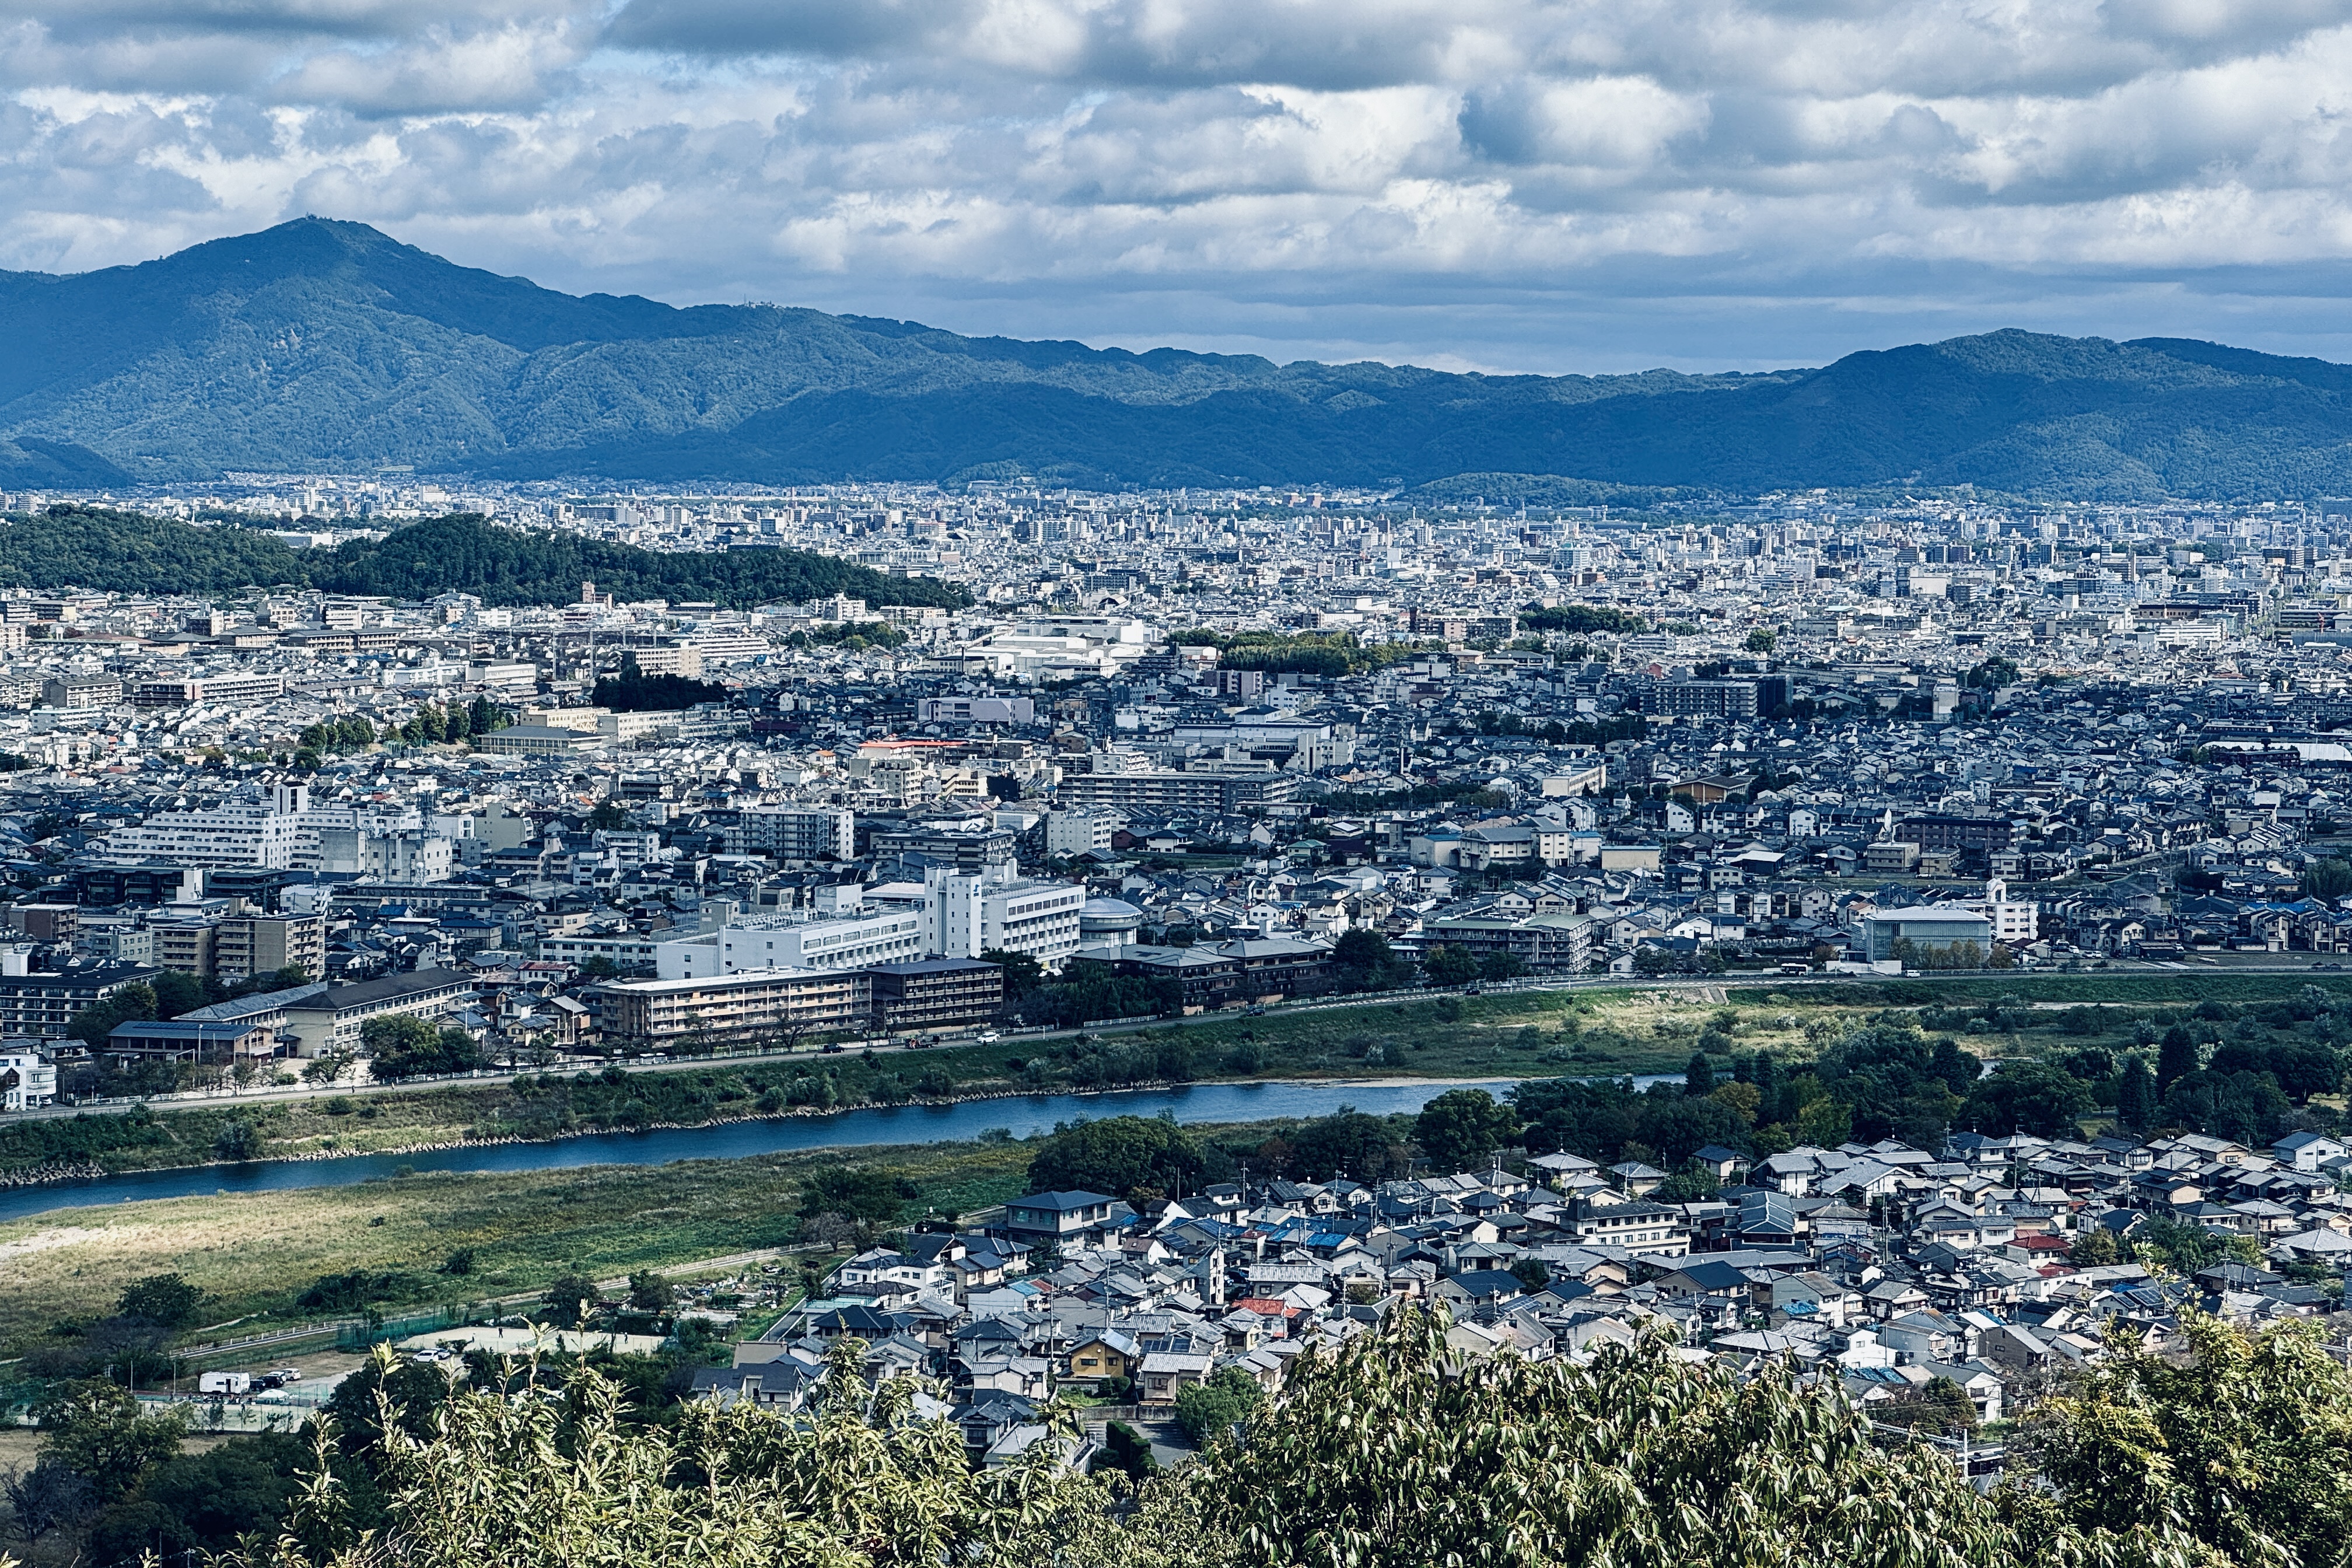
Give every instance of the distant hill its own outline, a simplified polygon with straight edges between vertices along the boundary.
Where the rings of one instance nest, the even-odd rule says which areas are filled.
[[[215,594],[282,584],[342,594],[423,599],[451,592],[471,593],[493,606],[572,603],[585,580],[621,600],[709,601],[734,607],[845,594],[873,604],[957,607],[971,602],[963,588],[933,579],[894,577],[820,553],[765,549],[712,553],[666,553],[572,536],[520,532],[465,515],[412,523],[379,542],[357,542],[329,552],[294,550],[268,532],[235,525],[199,527],[106,510],[58,506],[35,517],[10,517],[0,530],[0,587],[81,588],[146,594]]]
[[[0,486],[95,488],[242,469],[345,470],[391,464],[494,477],[793,482],[896,478],[947,481],[1021,475],[1086,486],[1323,482],[1436,488],[1428,492],[1630,500],[1667,487],[1747,492],[1790,487],[1971,484],[2003,492],[2109,500],[2352,495],[2352,368],[2181,340],[2074,340],[2011,331],[1850,355],[1825,368],[1728,375],[1480,376],[1370,363],[1277,365],[1259,358],[961,337],[912,323],[770,307],[672,307],[639,298],[572,297],[445,261],[360,225],[308,218],[136,266],[70,277],[0,273]]]

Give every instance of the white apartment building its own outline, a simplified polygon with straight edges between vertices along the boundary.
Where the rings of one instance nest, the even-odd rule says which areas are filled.
[[[1045,826],[1046,850],[1049,856],[1061,857],[1097,852],[1108,853],[1112,849],[1112,837],[1122,823],[1113,813],[1076,810],[1048,812]]]
[[[1057,968],[1079,945],[1079,912],[1086,899],[1084,885],[1034,880],[991,881],[982,877],[935,871],[927,881],[924,913],[928,947],[935,956],[976,958],[992,950],[1027,953],[1050,968]]]
[[[247,868],[346,871],[406,881],[439,881],[452,875],[457,856],[448,826],[469,831],[470,819],[436,817],[431,829],[418,813],[382,813],[312,805],[307,786],[280,784],[262,802],[228,802],[202,811],[156,813],[138,826],[118,829],[105,838],[106,853],[118,858],[164,860],[208,869]]]
[[[1991,924],[1990,941],[2011,945],[2034,942],[2040,935],[2038,903],[2009,900],[2005,882],[1998,878],[1987,881],[1983,897],[1954,901],[1954,907],[1983,915]]]
[[[764,855],[781,861],[810,860],[828,855],[844,861],[855,858],[855,816],[850,810],[814,806],[767,805],[744,807],[724,832],[727,852],[736,855]]]
[[[0,1049],[0,1112],[10,1112],[45,1106],[55,1100],[58,1076],[53,1062],[44,1054],[28,1048],[26,1042],[14,1042]]]
[[[877,913],[812,919],[769,917],[730,922],[712,933],[656,944],[655,960],[657,976],[663,980],[708,978],[768,969],[827,970],[860,969],[877,964],[914,962],[925,956],[925,917],[920,910],[907,909]]]
[[[290,868],[304,836],[299,815],[309,809],[307,787],[278,785],[268,802],[226,804],[202,811],[157,813],[137,826],[116,829],[105,840],[108,854],[127,859],[161,859],[205,868]]]

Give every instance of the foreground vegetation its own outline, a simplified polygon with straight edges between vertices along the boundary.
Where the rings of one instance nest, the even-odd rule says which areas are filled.
[[[39,1470],[115,1522],[89,1532],[88,1560],[106,1568],[147,1551],[231,1548],[233,1568],[457,1568],[676,1563],[841,1568],[951,1562],[1006,1568],[1290,1568],[1294,1565],[1672,1568],[2313,1568],[2341,1562],[2352,1530],[2352,1379],[2305,1323],[2250,1335],[2191,1313],[2170,1355],[2123,1335],[2029,1420],[2016,1469],[1988,1497],[1927,1446],[1881,1447],[1836,1383],[1768,1364],[1745,1380],[1720,1363],[1682,1361],[1664,1334],[1602,1348],[1591,1364],[1460,1356],[1443,1314],[1400,1303],[1374,1331],[1298,1356],[1277,1399],[1236,1395],[1201,1459],[1162,1475],[1146,1461],[1082,1475],[1063,1462],[1076,1444],[1071,1408],[1049,1407],[1053,1437],[1010,1468],[973,1469],[958,1428],[917,1408],[915,1379],[866,1383],[862,1342],[840,1342],[810,1411],[789,1421],[751,1405],[669,1405],[652,1421],[609,1371],[562,1362],[467,1366],[459,1379],[384,1359],[350,1381],[303,1454],[283,1438],[244,1452],[243,1487],[194,1499],[173,1436],[98,1388],[51,1404]]]

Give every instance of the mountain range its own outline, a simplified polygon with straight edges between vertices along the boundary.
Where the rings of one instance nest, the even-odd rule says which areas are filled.
[[[2306,498],[2352,494],[2352,367],[2179,339],[2069,339],[2013,331],[1852,354],[1824,367],[1759,374],[1502,376],[1365,363],[1339,364],[961,336],[913,323],[770,306],[672,306],[639,297],[568,295],[442,259],[359,224],[309,217],[142,264],[71,276],[0,272],[0,487],[99,489],[242,471],[350,471],[397,466],[489,478],[808,483],[852,479],[956,481],[1024,477],[1085,487],[1321,483],[1596,497],[1663,486],[1743,493],[1799,487],[1962,486],[2019,495],[2105,500]]]

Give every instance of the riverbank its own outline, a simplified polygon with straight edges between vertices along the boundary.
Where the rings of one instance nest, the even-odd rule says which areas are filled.
[[[206,1194],[225,1196],[354,1184],[420,1174],[486,1173],[747,1158],[817,1149],[971,1141],[1003,1141],[1042,1133],[1069,1121],[1124,1114],[1172,1117],[1193,1124],[1318,1117],[1348,1104],[1378,1114],[1409,1114],[1447,1089],[1475,1079],[1402,1079],[1381,1083],[1344,1080],[1174,1086],[1161,1089],[1118,1089],[1092,1094],[986,1096],[961,1101],[842,1111],[824,1116],[758,1116],[694,1126],[593,1132],[541,1141],[509,1139],[467,1142],[436,1150],[378,1152],[331,1160],[292,1160],[194,1166],[130,1173],[84,1184],[0,1193],[0,1220]]]
[[[610,1136],[613,1128],[577,1125],[536,1138],[512,1134],[469,1136],[461,1140],[404,1143],[364,1149],[317,1149],[250,1160],[211,1159],[110,1170],[93,1162],[71,1166],[55,1164],[0,1173],[0,1189],[101,1182],[110,1177],[346,1160],[376,1160],[446,1152],[454,1150],[561,1143],[568,1140]],[[1072,1092],[1059,1096],[1042,1096],[1034,1090],[1005,1089],[914,1100],[890,1110],[934,1110],[1000,1100],[1034,1101],[1042,1098],[1088,1100],[1151,1092],[1172,1093],[1192,1089],[1194,1083],[1144,1083]],[[714,1115],[697,1121],[650,1121],[628,1128],[631,1133],[688,1132],[746,1123],[835,1119],[845,1112],[803,1106],[772,1111],[751,1110],[736,1115]],[[1499,1089],[1523,1080],[1517,1078],[1458,1079],[1390,1078],[1323,1079],[1332,1088],[1389,1089],[1490,1087]],[[1266,1078],[1213,1080],[1201,1087],[1286,1086],[1296,1080]]]
[[[613,1279],[635,1270],[788,1245],[797,1239],[803,1191],[816,1173],[876,1166],[912,1185],[898,1222],[968,1215],[1025,1191],[1034,1135],[1070,1118],[1079,1097],[1052,1096],[919,1110],[858,1110],[833,1120],[769,1119],[759,1125],[806,1135],[804,1148],[730,1152],[711,1140],[745,1136],[745,1126],[608,1136],[634,1163],[598,1163],[598,1139],[503,1152],[509,1156],[566,1159],[521,1170],[397,1170],[384,1158],[346,1164],[376,1166],[362,1178],[320,1185],[214,1186],[226,1172],[148,1173],[110,1180],[107,1186],[195,1176],[202,1188],[0,1220],[0,1355],[69,1356],[76,1342],[52,1326],[105,1316],[129,1283],[154,1273],[179,1273],[206,1294],[207,1321],[236,1319],[253,1330],[368,1308],[388,1314],[538,1291],[562,1272]],[[1402,1138],[1412,1112],[1456,1081],[1211,1086],[1085,1097],[1097,1115],[1178,1113],[1234,1161],[1250,1158],[1268,1136],[1348,1104],[1394,1118]],[[322,1169],[288,1162],[253,1173],[297,1176]]]
[[[1405,1068],[1411,1080],[1455,1080],[1679,1070],[1708,1005],[1697,998],[1609,991],[1517,993],[1486,997],[1407,995],[1258,1018],[1231,1016],[1172,1021],[1114,1036],[999,1041],[908,1053],[841,1053],[530,1075],[495,1082],[463,1081],[281,1102],[191,1106],[0,1122],[0,1173],[97,1166],[110,1173],[224,1166],[223,1148],[273,1161],[406,1154],[519,1141],[531,1142],[623,1130],[706,1127],[783,1115],[820,1116],[858,1107],[953,1104],[1054,1093],[1100,1093],[1150,1085],[1347,1079]]]

